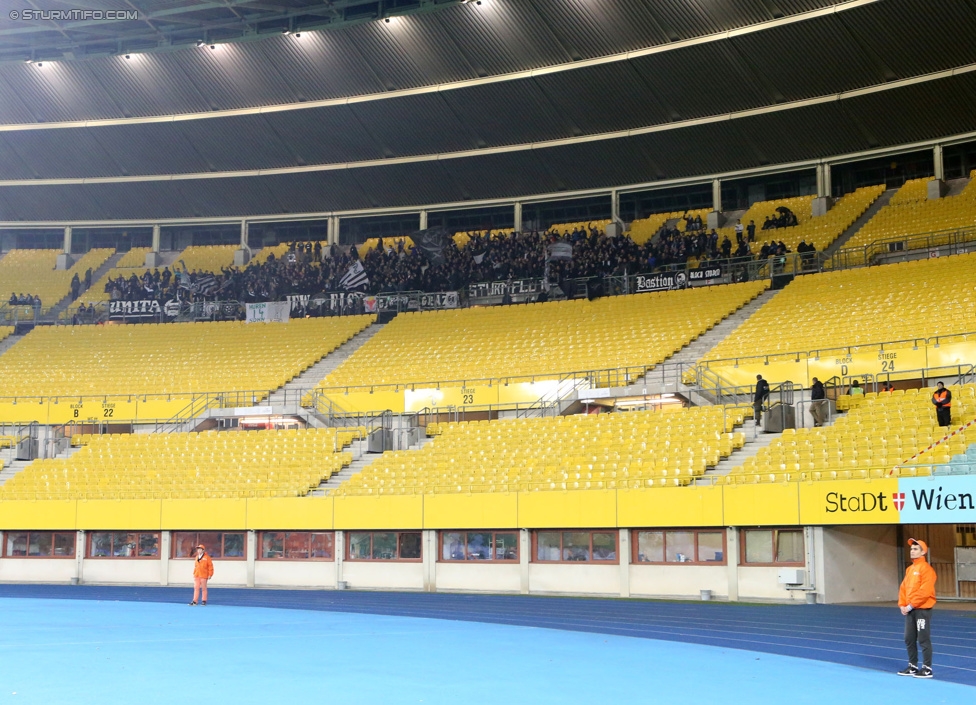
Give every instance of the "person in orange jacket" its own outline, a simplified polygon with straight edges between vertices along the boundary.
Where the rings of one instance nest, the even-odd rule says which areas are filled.
[[[912,563],[906,570],[905,577],[900,587],[898,604],[902,614],[906,616],[905,637],[909,663],[906,668],[898,672],[899,675],[921,678],[932,678],[931,612],[936,603],[935,585],[937,578],[936,573],[925,557],[928,553],[927,544],[923,541],[910,538],[908,541]],[[918,645],[922,648],[922,665],[918,666]]]
[[[193,606],[198,604],[198,599],[202,597],[201,605],[207,605],[207,586],[208,580],[212,578],[214,573],[213,563],[209,555],[206,553],[204,545],[200,544],[196,548],[195,562],[193,571],[194,581],[194,590],[193,601],[188,605]]]

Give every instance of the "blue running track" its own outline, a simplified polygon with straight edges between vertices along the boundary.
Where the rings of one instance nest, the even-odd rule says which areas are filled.
[[[892,607],[794,606],[455,594],[213,589],[209,607],[186,607],[190,592],[185,588],[0,585],[0,703],[170,703],[199,700],[210,703],[457,704],[703,702],[763,704],[889,702],[891,698],[921,698],[927,703],[976,703],[976,618],[969,612],[937,610],[933,623],[936,679],[929,681],[894,676],[905,663],[901,617]]]

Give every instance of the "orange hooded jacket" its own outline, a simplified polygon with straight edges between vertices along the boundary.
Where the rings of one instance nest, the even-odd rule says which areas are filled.
[[[209,555],[205,551],[203,556],[195,559],[193,574],[193,578],[202,578],[209,579],[213,577],[214,571],[213,563]]]
[[[928,547],[925,541],[915,541],[923,550],[922,556],[914,559],[912,565],[908,566],[904,579],[900,586],[898,603],[901,607],[910,605],[915,609],[930,609],[936,604],[935,586],[937,578],[936,572],[927,561]]]

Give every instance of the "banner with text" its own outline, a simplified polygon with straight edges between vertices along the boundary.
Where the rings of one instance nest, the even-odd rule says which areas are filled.
[[[109,317],[113,319],[136,318],[150,318],[162,316],[175,317],[178,312],[178,306],[174,307],[172,301],[163,306],[156,300],[118,301],[109,302]]]
[[[513,296],[526,296],[543,292],[542,279],[520,279],[518,280],[472,283],[468,287],[469,299],[473,300],[502,297],[507,294]]]
[[[688,278],[685,272],[673,272],[669,273],[660,273],[652,275],[635,275],[636,282],[635,293],[646,293],[650,292],[682,289],[686,288],[688,282]]]
[[[246,313],[246,322],[287,322],[290,317],[290,303],[286,301],[284,302],[267,302],[263,303],[247,304]]]

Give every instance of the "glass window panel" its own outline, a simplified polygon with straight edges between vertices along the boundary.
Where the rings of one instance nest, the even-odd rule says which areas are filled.
[[[90,557],[107,557],[111,555],[111,534],[107,532],[92,532],[90,542]]]
[[[442,560],[446,561],[461,560],[465,560],[465,546],[466,540],[464,532],[444,532],[442,535]]]
[[[690,562],[694,561],[695,552],[694,549],[694,532],[686,531],[668,531],[665,538],[666,550],[666,562]]]
[[[8,532],[6,536],[7,540],[6,547],[6,556],[27,556],[28,536],[27,532]]]
[[[309,541],[309,534],[305,532],[293,532],[285,534],[285,558],[292,560],[307,560],[309,556],[309,551],[308,547]]]
[[[371,558],[371,534],[367,532],[352,532],[349,536],[349,555],[351,559],[367,559]]]
[[[334,538],[332,533],[311,533],[310,546],[311,558],[330,559],[334,558]]]
[[[745,532],[745,559],[746,563],[773,563],[773,542],[772,538],[773,532],[769,530],[749,530]]]
[[[157,557],[159,554],[159,534],[150,533],[139,534],[139,546],[138,553],[139,557]]]
[[[58,556],[73,556],[75,552],[75,547],[76,533],[58,533],[53,535],[53,555]]]
[[[284,540],[285,534],[282,532],[264,532],[262,535],[262,558],[269,559],[274,559],[281,558],[284,553]]]
[[[724,542],[722,532],[698,532],[698,561],[703,562],[719,562],[723,561],[724,555]]]
[[[500,560],[518,560],[518,533],[495,533],[495,551],[494,558]]]
[[[194,547],[197,543],[196,538],[196,534],[191,532],[176,532],[174,535],[174,546],[175,544],[174,555],[177,558],[188,558],[194,556]]]
[[[492,552],[491,545],[492,534],[488,532],[467,532],[467,560],[489,560]]]
[[[616,544],[617,536],[617,532],[594,532],[592,536],[593,556],[593,561],[613,561],[617,559]]]
[[[383,560],[396,560],[396,534],[392,532],[373,532],[373,538],[372,559]]]
[[[584,562],[590,560],[590,532],[563,532],[562,537],[563,545],[562,560],[567,561]]]
[[[196,535],[196,541],[194,545],[191,549],[189,555],[194,556],[195,553],[194,549],[196,545],[204,545],[206,552],[213,558],[222,558],[221,534],[216,532],[201,532]]]
[[[223,535],[223,558],[243,558],[245,554],[245,538],[243,533],[229,533]],[[207,544],[201,541],[206,546]]]
[[[784,531],[782,530],[777,532],[777,537],[776,558],[777,562],[804,562],[804,543],[802,531]]]
[[[399,534],[399,559],[421,559],[421,532],[407,532]]]
[[[561,551],[560,533],[556,532],[539,532],[537,535],[537,560],[542,561],[560,561]]]
[[[51,532],[30,532],[29,537],[28,556],[48,556],[52,555],[52,549],[53,537]]]
[[[664,533],[661,531],[642,531],[638,533],[638,562],[664,562]]]
[[[134,555],[136,550],[137,537],[136,534],[118,533],[113,533],[113,557],[130,557]]]

